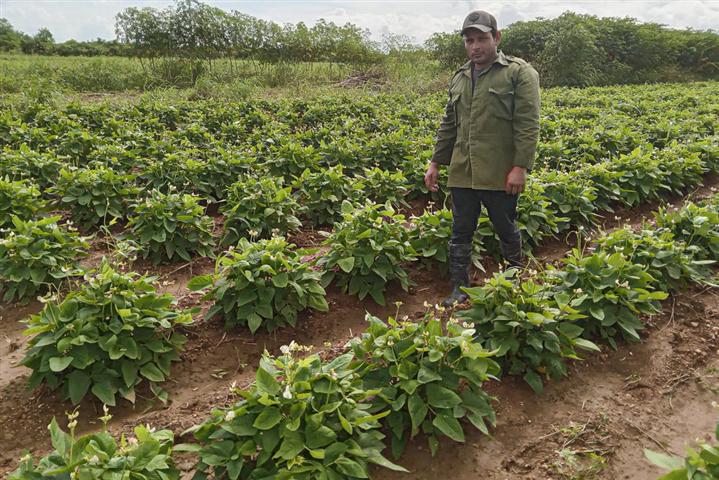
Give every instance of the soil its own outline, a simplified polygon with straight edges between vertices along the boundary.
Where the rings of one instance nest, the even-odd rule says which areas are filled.
[[[430,457],[425,437],[416,437],[399,462],[412,471],[408,475],[376,469],[372,477],[381,480],[436,478],[438,474],[459,480],[480,479],[656,479],[661,471],[644,460],[643,447],[682,455],[686,444],[713,432],[719,415],[711,405],[719,388],[719,300],[716,289],[696,287],[666,299],[662,314],[650,318],[641,343],[620,345],[616,352],[604,346],[601,354],[589,355],[585,361],[574,362],[566,379],[548,384],[543,395],[538,396],[519,378],[507,377],[486,387],[495,398],[498,422],[490,438],[466,427],[466,443],[442,442],[437,456]],[[185,429],[204,420],[211,408],[229,403],[228,386],[252,383],[258,361],[264,349],[274,353],[293,340],[330,355],[365,328],[365,311],[382,318],[399,312],[414,319],[424,314],[424,302],[437,303],[450,292],[448,282],[436,272],[414,267],[409,272],[414,285],[408,293],[393,284],[386,294],[387,306],[382,308],[370,299],[359,301],[332,288],[328,290],[329,313],[301,313],[296,326],[253,336],[245,329],[225,330],[221,319],[202,320],[210,304],[185,288],[190,278],[213,270],[214,261],[200,258],[192,262],[160,267],[137,261],[135,270],[157,276],[159,289],[177,296],[181,307],[202,307],[195,324],[184,331],[190,340],[180,362],[174,366],[172,379],[163,385],[171,397],[167,406],[140,394],[134,407],[126,403],[112,410],[111,432],[128,432],[139,423],[171,429],[178,435]],[[24,306],[0,304],[0,424],[0,476],[14,469],[24,449],[40,455],[50,451],[47,425],[54,415],[65,426],[65,412],[73,407],[45,389],[27,390],[28,369],[15,365],[22,359],[27,338],[23,336],[21,320],[43,308],[38,301]],[[607,215],[603,229],[610,230],[624,224],[639,225],[657,205],[651,205]],[[99,428],[100,404],[88,400],[81,405],[80,432]],[[536,252],[543,261],[561,258],[572,245],[570,238],[550,242]],[[292,240],[303,247],[316,247],[323,237],[315,232],[303,232]],[[693,198],[709,195],[719,179],[709,176]],[[489,261],[488,273],[476,272],[475,280],[491,274],[497,267]],[[85,262],[97,263],[103,254],[99,248]],[[179,465],[189,470],[192,462],[182,459]],[[685,198],[671,198],[673,204],[680,207]]]

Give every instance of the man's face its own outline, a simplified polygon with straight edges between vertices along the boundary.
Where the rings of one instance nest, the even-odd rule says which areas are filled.
[[[497,47],[500,37],[499,31],[494,38],[491,32],[482,32],[474,28],[469,28],[464,35],[464,43],[468,58],[475,64],[485,65],[493,61],[497,53]]]

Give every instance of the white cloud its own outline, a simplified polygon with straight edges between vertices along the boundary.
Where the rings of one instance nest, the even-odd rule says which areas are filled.
[[[719,2],[712,0],[644,1],[629,0],[621,1],[534,1],[530,0],[500,1],[456,0],[443,2],[434,0],[393,0],[380,2],[374,0],[326,1],[268,0],[264,1],[206,0],[210,4],[228,10],[238,10],[251,15],[281,23],[295,23],[301,20],[310,25],[320,18],[342,24],[349,22],[370,30],[377,41],[385,33],[403,34],[423,41],[434,32],[456,30],[460,25],[465,15],[471,10],[480,8],[495,13],[501,29],[518,20],[529,20],[538,17],[553,18],[568,10],[601,16],[634,17],[641,21],[661,23],[676,28],[719,29]],[[5,17],[19,30],[32,34],[42,27],[48,27],[58,41],[74,38],[80,40],[114,37],[114,15],[128,6],[150,6],[162,8],[173,3],[168,0],[0,0],[0,17]]]

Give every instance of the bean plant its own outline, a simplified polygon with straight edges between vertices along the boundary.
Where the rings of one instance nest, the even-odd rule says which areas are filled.
[[[177,360],[187,338],[177,331],[179,327],[190,324],[192,320],[191,314],[177,311],[175,298],[168,294],[158,294],[149,277],[137,278],[137,274],[116,272],[108,263],[103,261],[97,273],[86,275],[83,284],[60,301],[49,301],[41,312],[29,318],[25,335],[31,336],[26,354],[21,364],[33,370],[29,381],[31,389],[43,384],[52,390],[59,389],[62,398],[77,404],[89,393],[107,405],[115,406],[118,395],[134,404],[137,386],[149,384],[151,390],[161,401],[166,401],[167,393],[158,385],[169,377],[172,362]]]

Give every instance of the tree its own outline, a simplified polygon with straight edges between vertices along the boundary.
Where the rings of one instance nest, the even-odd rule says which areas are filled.
[[[7,52],[14,51],[20,48],[22,38],[22,34],[14,30],[14,29],[8,20],[4,18],[0,18],[0,51]]]

